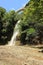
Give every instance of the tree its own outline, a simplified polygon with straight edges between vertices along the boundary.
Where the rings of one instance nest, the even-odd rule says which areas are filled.
[[[12,10],[8,12],[6,12],[6,10],[4,8],[0,7],[0,44],[3,45],[4,43],[4,46],[7,42],[8,44],[8,40],[9,42],[11,38],[14,30],[15,25],[18,20],[16,18],[16,12],[13,10]]]
[[[0,8],[0,44],[2,41],[2,35],[3,23],[3,19],[5,12],[6,14],[6,9],[5,9],[1,7]]]
[[[3,27],[2,31],[3,37],[3,41],[6,41],[4,42],[5,44],[8,43],[9,40],[10,42],[11,37],[12,37],[15,25],[17,21],[15,18],[16,14],[14,10],[7,12],[6,13],[3,18]]]
[[[22,19],[20,24],[21,28],[21,32],[25,31],[25,29],[27,32],[27,33],[26,32],[25,32],[26,36],[26,38],[27,36],[29,41],[29,37],[32,37],[30,35],[28,36],[27,34],[29,32],[29,31],[27,31],[27,28],[28,30],[32,30],[29,28],[32,28],[36,30],[37,35],[34,36],[38,36],[39,39],[38,40],[40,44],[43,39],[43,23],[42,25],[43,21],[43,3],[42,5],[43,1],[41,0],[30,0],[29,3],[26,4],[25,9],[23,13],[25,13],[23,15],[23,19]],[[32,35],[33,35],[32,31],[31,31]],[[24,37],[21,38],[26,39]],[[22,32],[21,34],[22,37]],[[25,27],[24,28],[24,26],[25,26]],[[32,40],[33,39],[31,39],[31,40]],[[31,43],[32,43],[32,42],[31,41]]]

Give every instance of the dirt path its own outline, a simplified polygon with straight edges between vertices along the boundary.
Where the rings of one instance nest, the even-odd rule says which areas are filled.
[[[6,46],[0,46],[0,65],[43,65],[43,53],[39,52],[38,53],[39,49],[29,48],[31,47],[18,46],[10,46],[12,47]]]

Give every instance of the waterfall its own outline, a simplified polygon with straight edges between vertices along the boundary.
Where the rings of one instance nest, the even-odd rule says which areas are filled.
[[[17,34],[18,36],[19,31],[19,27],[20,19],[16,24],[14,30],[13,35],[10,42],[7,44],[10,46],[15,45],[16,39]]]

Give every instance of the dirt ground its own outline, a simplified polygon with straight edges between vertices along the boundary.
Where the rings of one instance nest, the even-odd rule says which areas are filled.
[[[32,47],[34,48],[30,47],[18,46],[0,46],[0,65],[43,65],[43,52],[39,52],[42,50],[37,48]]]

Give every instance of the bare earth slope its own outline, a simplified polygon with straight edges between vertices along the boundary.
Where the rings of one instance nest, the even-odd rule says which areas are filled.
[[[43,65],[43,53],[39,52],[38,53],[39,49],[29,48],[31,47],[18,46],[10,46],[12,47],[6,46],[0,46],[0,65]]]

